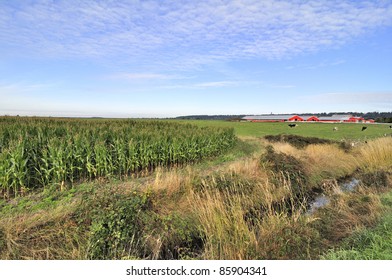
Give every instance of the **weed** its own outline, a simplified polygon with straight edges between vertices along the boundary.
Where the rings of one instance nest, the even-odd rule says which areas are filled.
[[[120,259],[127,256],[132,256],[143,257],[142,229],[144,225],[144,216],[150,201],[148,195],[134,194],[127,196],[116,193],[109,198],[102,198],[94,201],[93,203],[97,203],[93,212],[90,234],[89,244],[88,257],[92,259]]]
[[[154,218],[149,217],[150,223],[146,223],[143,231],[147,234],[146,238],[146,247],[150,255],[149,258],[154,259],[192,259],[196,258],[201,254],[202,246],[202,235],[196,223],[194,223],[194,217],[174,212],[167,215],[161,216],[155,214]]]

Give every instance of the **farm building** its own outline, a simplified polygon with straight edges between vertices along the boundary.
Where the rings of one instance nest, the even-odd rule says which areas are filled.
[[[288,119],[294,115],[276,115],[270,114],[268,115],[264,115],[250,116],[246,116],[242,118],[244,120],[254,122],[284,122],[290,120]]]
[[[269,114],[265,115],[246,116],[241,119],[252,122],[324,122],[329,123],[327,122],[334,123],[373,123],[375,120],[366,120],[361,117],[357,117],[350,115],[341,115],[337,114],[330,116],[323,116],[319,117],[312,115],[296,115],[284,114],[280,115]]]

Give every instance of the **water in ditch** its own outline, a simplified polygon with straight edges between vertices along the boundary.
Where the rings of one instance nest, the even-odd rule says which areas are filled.
[[[309,204],[308,212],[305,214],[310,215],[314,214],[317,209],[327,206],[330,203],[331,199],[330,197],[324,194],[319,194],[321,195],[316,196],[313,201]],[[355,178],[351,178],[350,180],[339,184],[339,188],[344,192],[350,192],[354,191],[357,186],[358,186],[360,182],[361,181]]]

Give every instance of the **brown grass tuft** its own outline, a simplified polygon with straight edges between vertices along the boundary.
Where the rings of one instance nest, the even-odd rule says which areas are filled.
[[[75,205],[60,206],[55,209],[48,210],[32,214],[21,214],[17,216],[3,217],[0,221],[0,229],[3,233],[3,237],[6,249],[0,251],[0,259],[33,259],[37,260],[42,259],[48,260],[55,259],[86,259],[86,253],[85,249],[86,240],[86,236],[78,229],[78,225],[72,219],[72,213],[75,208]]]
[[[369,172],[373,172],[379,170],[383,170],[387,171],[392,169],[392,137],[385,137],[370,141],[359,148],[359,156],[358,161],[362,169]]]

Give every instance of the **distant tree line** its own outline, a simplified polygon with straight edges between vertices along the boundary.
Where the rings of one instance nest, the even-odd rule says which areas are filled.
[[[381,118],[376,118],[375,121],[379,123],[392,123],[392,117],[379,117]]]

